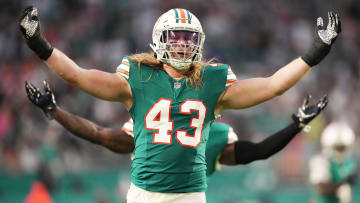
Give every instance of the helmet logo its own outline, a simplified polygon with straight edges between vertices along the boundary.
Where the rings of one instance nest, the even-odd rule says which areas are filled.
[[[177,82],[174,83],[174,88],[177,89],[181,87],[181,83]]]
[[[185,9],[181,9],[177,8],[178,9],[173,9],[175,14],[176,19],[176,23],[179,23],[179,21],[182,23],[187,23],[191,24],[191,18],[192,18],[189,11]]]

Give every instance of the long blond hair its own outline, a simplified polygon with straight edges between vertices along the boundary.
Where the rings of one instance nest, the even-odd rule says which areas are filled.
[[[212,59],[206,62],[196,62],[192,63],[190,69],[185,73],[186,81],[186,85],[190,84],[191,86],[195,86],[196,88],[200,88],[202,87],[201,76],[201,72],[203,71],[203,67],[209,65],[215,59]],[[138,67],[140,72],[141,63],[142,64],[152,67],[153,69],[157,69],[162,70],[163,68],[163,63],[155,58],[154,53],[141,53],[137,54],[130,55],[130,59],[138,62]],[[148,79],[151,79],[151,74],[150,76]]]

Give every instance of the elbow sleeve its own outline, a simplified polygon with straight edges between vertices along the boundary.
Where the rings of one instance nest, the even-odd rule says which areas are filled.
[[[261,155],[256,144],[246,141],[239,141],[235,143],[235,150],[234,148],[235,158],[236,164],[247,164],[253,161],[260,159]]]

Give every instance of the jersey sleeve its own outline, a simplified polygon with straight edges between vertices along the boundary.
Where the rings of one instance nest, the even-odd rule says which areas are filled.
[[[122,76],[126,79],[128,80],[129,79],[130,65],[129,59],[126,57],[125,56],[122,60],[122,62],[120,64],[116,69],[116,73],[121,75]]]
[[[133,126],[134,128],[133,120],[131,119],[125,123],[124,124],[122,128],[123,131],[132,137],[134,137],[133,132]]]
[[[230,66],[228,68],[227,74],[226,87],[228,87],[232,85],[237,79],[236,75],[234,74]]]
[[[234,73],[231,68],[228,64],[216,63],[212,63],[214,64],[209,64],[210,69],[214,69],[221,70],[225,69],[226,71],[226,81],[225,86],[228,87],[232,85],[237,79],[236,75]]]
[[[330,178],[329,166],[330,168],[329,163],[325,158],[320,155],[318,155],[313,158],[310,161],[309,165],[310,175],[309,180],[310,178],[310,183],[314,184],[325,183],[329,182],[331,177]]]
[[[232,127],[229,127],[227,139],[227,144],[231,144],[237,141],[238,141],[238,137],[236,133],[234,131]],[[219,160],[220,156],[221,156],[221,152],[219,152],[219,154],[217,156],[215,168],[215,171],[217,171],[221,170],[221,164]]]
[[[238,137],[236,133],[234,131],[232,127],[229,128],[228,136],[228,140],[227,144],[231,144],[237,141],[238,141]]]

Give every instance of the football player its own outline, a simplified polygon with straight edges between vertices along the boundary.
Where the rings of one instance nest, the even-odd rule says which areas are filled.
[[[209,138],[206,149],[207,176],[210,176],[216,169],[218,163],[226,165],[230,165],[247,164],[257,160],[263,160],[268,158],[283,149],[292,139],[296,135],[326,107],[327,103],[327,97],[325,96],[313,105],[309,106],[310,96],[307,96],[302,105],[298,110],[297,114],[292,116],[293,122],[281,130],[270,136],[264,140],[258,143],[254,143],[249,141],[240,140],[230,125],[223,123],[215,123],[211,126]],[[103,146],[112,151],[118,153],[132,153],[134,148],[133,132],[134,124],[132,119],[126,122],[121,129],[111,128],[106,128],[98,125],[84,118],[72,114],[64,110],[57,105],[54,94],[48,83],[44,80],[44,91],[42,92],[37,87],[30,83],[26,82],[25,87],[28,98],[32,103],[41,109],[49,119],[54,119],[74,135],[90,142]]]
[[[355,159],[351,156],[355,140],[355,136],[353,131],[347,123],[341,121],[337,121],[329,124],[324,130],[321,137],[322,152],[314,156],[310,161],[309,168],[310,166],[310,182],[316,187],[316,197],[315,202],[320,203],[348,203],[352,202],[352,187],[357,175]]]
[[[294,60],[269,77],[237,80],[229,65],[223,64],[213,64],[202,59],[203,47],[205,35],[199,20],[189,10],[178,8],[172,9],[160,16],[153,28],[151,48],[154,52],[137,54],[123,58],[115,73],[109,73],[98,70],[82,68],[62,52],[51,45],[44,37],[41,32],[37,9],[30,6],[23,11],[19,24],[26,43],[53,71],[69,83],[92,95],[101,99],[120,102],[124,104],[134,120],[134,135],[135,141],[134,156],[131,173],[131,184],[127,198],[128,203],[143,202],[190,202],[205,202],[206,176],[205,147],[209,136],[210,127],[215,119],[224,109],[242,109],[261,103],[281,94],[294,85],[314,66],[324,59],[341,30],[338,14],[328,13],[328,26],[324,29],[322,18],[318,18],[317,29],[313,45],[306,54]]]

